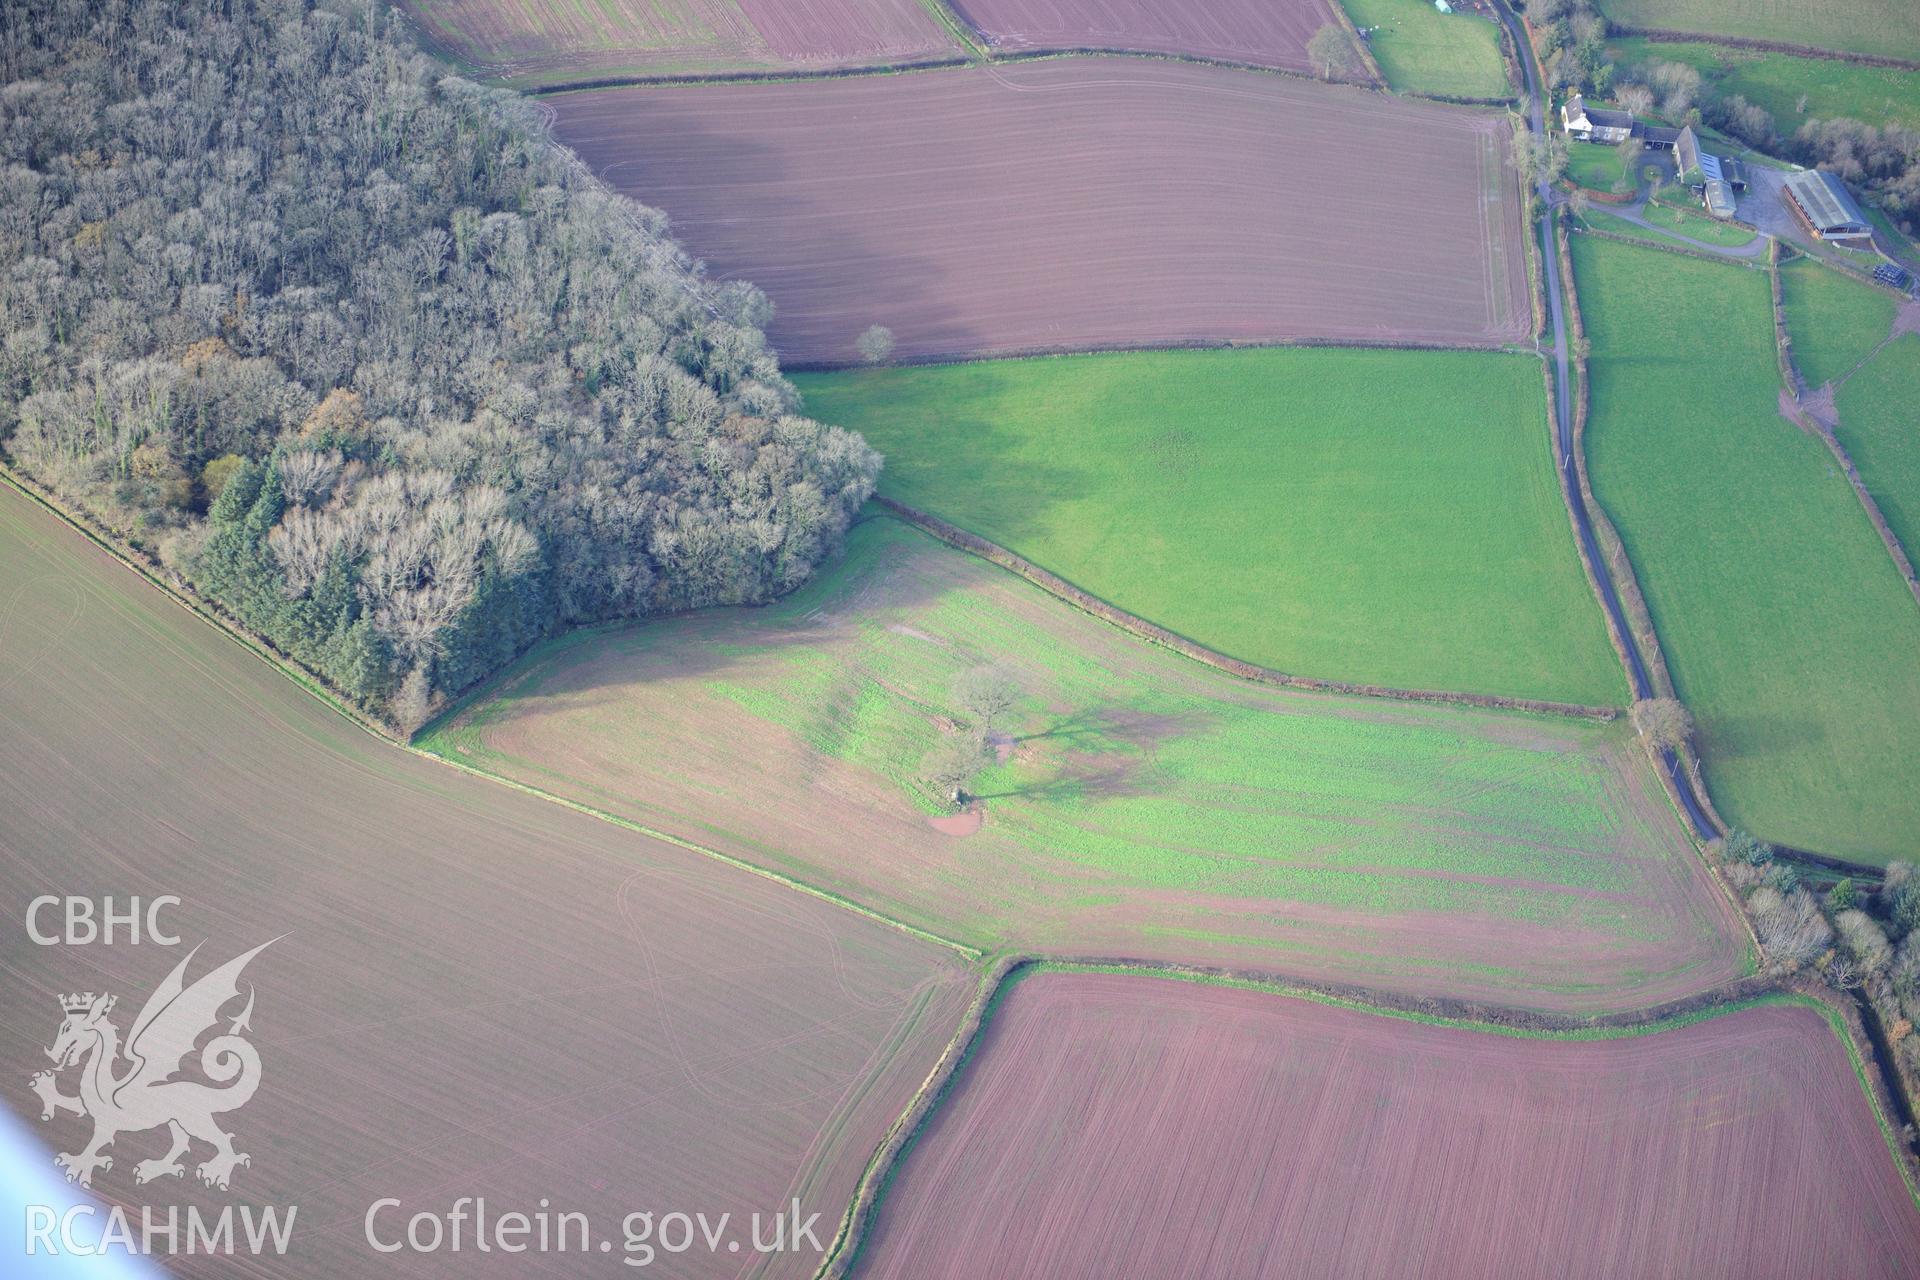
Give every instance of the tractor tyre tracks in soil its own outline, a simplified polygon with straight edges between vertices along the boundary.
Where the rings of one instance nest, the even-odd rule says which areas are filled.
[[[1576,1040],[1584,1036],[1651,1034],[1737,1011],[1754,1004],[1781,1000],[1818,1007],[1854,1063],[1857,1080],[1910,1196],[1920,1207],[1920,1143],[1909,1137],[1914,1113],[1896,1083],[1884,1038],[1863,998],[1842,1006],[1828,990],[1758,974],[1644,1009],[1587,1017],[1547,1014],[1511,1006],[1405,995],[1362,986],[1301,981],[1276,972],[1175,965],[1132,958],[1009,953],[986,962],[977,996],[943,1055],[875,1153],[814,1280],[842,1280],[856,1273],[886,1195],[932,1119],[952,1096],[984,1039],[998,1006],[1015,983],[1028,972],[1105,972],[1239,987],[1404,1020],[1509,1036]]]

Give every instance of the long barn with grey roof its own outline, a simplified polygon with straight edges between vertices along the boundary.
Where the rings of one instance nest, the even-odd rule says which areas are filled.
[[[1824,240],[1869,239],[1872,235],[1872,226],[1841,181],[1826,171],[1815,169],[1798,171],[1787,176],[1782,186],[1790,205],[1816,236]]]

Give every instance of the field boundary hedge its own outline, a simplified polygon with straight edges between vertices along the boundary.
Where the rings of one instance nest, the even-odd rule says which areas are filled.
[[[1757,266],[1753,261],[1715,253],[1685,245],[1632,236],[1584,224],[1579,230],[1579,234],[1728,265],[1752,267]]]
[[[1785,311],[1783,283],[1780,273],[1777,240],[1768,260],[1774,318],[1776,352],[1786,393],[1794,407],[1793,420],[1796,426],[1817,436],[1825,445],[1838,464],[1914,599],[1920,606],[1920,579],[1908,554],[1865,484],[1855,464],[1832,427],[1801,408],[1807,384],[1794,359],[1790,328]]]
[[[1193,660],[1254,683],[1303,690],[1405,701],[1464,705],[1501,710],[1516,710],[1611,722],[1621,714],[1618,708],[1460,692],[1405,689],[1298,676],[1230,657],[1102,600],[1068,581],[1001,546],[894,499],[878,494],[871,501],[893,516],[947,544],[1014,573],[1053,596],[1102,621]]]
[[[1015,361],[1031,361],[1140,353],[1195,351],[1238,351],[1299,349],[1390,350],[1484,354],[1503,351],[1532,352],[1523,344],[1476,345],[1403,339],[1306,337],[1268,341],[1179,339],[1145,345],[1135,342],[1011,349],[1004,352],[940,354],[892,360],[882,367],[913,368]],[[787,372],[828,373],[868,368],[866,363],[857,359],[849,361],[781,361],[781,368]]]
[[[1758,974],[1643,1009],[1583,1018],[1442,997],[1419,997],[1348,984],[1310,982],[1269,971],[1172,964],[1121,957],[1013,953],[999,957],[982,976],[980,992],[942,1058],[876,1149],[815,1280],[844,1280],[856,1267],[885,1197],[935,1112],[951,1095],[1009,990],[1028,975],[1043,972],[1111,973],[1248,989],[1370,1014],[1454,1029],[1532,1039],[1582,1041],[1658,1034],[1758,1006],[1779,1005],[1811,1007],[1821,1014],[1843,1047],[1891,1157],[1915,1205],[1920,1207],[1920,1169],[1894,1121],[1902,1112],[1879,1066],[1880,1056],[1856,1008],[1835,1003],[1830,992],[1809,981]]]
[[[1330,7],[1338,24],[1346,33],[1352,45],[1359,55],[1377,86],[1390,92],[1389,83],[1368,42],[1361,34],[1341,0],[1331,0]]]
[[[1059,45],[1028,49],[989,52],[980,57],[943,55],[888,62],[819,68],[793,66],[650,74],[622,73],[518,87],[517,91],[529,98],[619,88],[660,87],[696,87],[702,85],[750,83],[778,83],[874,77],[917,72],[1054,60],[1110,57],[1181,63],[1269,75],[1327,85],[1340,85],[1394,97],[1382,76],[1374,84],[1363,80],[1331,80],[1289,67],[1203,55],[1116,47]],[[1432,95],[1403,95],[1468,106],[1481,100],[1444,98]],[[1377,70],[1370,53],[1365,53],[1367,64]]]
[[[0,480],[61,520],[125,568],[161,592],[169,601],[203,620],[338,715],[369,735],[400,746],[406,744],[393,728],[362,713],[318,675],[290,656],[282,653],[267,639],[252,631],[174,576],[156,557],[124,541],[83,512],[70,507],[1,459]]]
[[[1646,670],[1653,696],[1680,700],[1653,619],[1622,536],[1594,492],[1586,456],[1586,437],[1590,414],[1589,342],[1581,310],[1568,226],[1564,221],[1557,224],[1557,253],[1569,318],[1574,374],[1572,440],[1573,462],[1581,500],[1586,507],[1595,538]],[[1715,806],[1697,750],[1690,744],[1673,754],[1686,774],[1696,803],[1713,827],[1723,833],[1731,828]],[[1670,799],[1685,815],[1687,806],[1662,761],[1655,759],[1655,771]],[[1591,233],[1637,246],[1659,248],[1628,237]],[[1734,908],[1752,936],[1752,927],[1739,903]],[[1730,895],[1716,870],[1709,871]],[[1723,264],[1730,260],[1698,255]]]
[[[1740,49],[1779,53],[1808,58],[1837,61],[1858,65],[1920,72],[1920,62],[1888,56],[1829,49],[1761,38],[1707,34],[1666,29],[1634,27],[1609,22],[1608,33],[1614,36],[1643,38],[1655,43],[1700,43]]]
[[[1584,440],[1588,408],[1588,384],[1584,322],[1579,309],[1570,248],[1563,240],[1561,250],[1563,283],[1568,290],[1570,321],[1576,340],[1574,362],[1579,378],[1575,400],[1575,463],[1597,538],[1610,563],[1618,562],[1622,576],[1614,580],[1636,633],[1645,637],[1648,647],[1644,653],[1657,696],[1678,698],[1651,616],[1616,527],[1592,493],[1585,455]],[[1772,844],[1777,855],[1876,883],[1884,876],[1884,868],[1789,845]],[[1692,748],[1676,755],[1686,770],[1702,810],[1722,832],[1733,829],[1715,807],[1698,754]],[[1642,248],[1660,250],[1668,247],[1585,229],[1581,233]],[[1757,263],[1668,248],[1726,266],[1757,269]],[[1661,768],[1662,779],[1672,795],[1672,783]]]

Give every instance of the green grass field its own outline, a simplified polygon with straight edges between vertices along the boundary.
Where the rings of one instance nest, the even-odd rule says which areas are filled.
[[[1358,682],[1620,705],[1626,686],[1575,549],[1550,457],[1540,365],[1531,357],[1492,353],[1267,349],[1122,354],[796,375],[811,415],[859,430],[888,457],[881,491],[1010,548],[1106,600],[1234,656],[1298,674]]]
[[[1624,171],[1623,162],[1627,153],[1620,147],[1574,141],[1569,146],[1567,174],[1569,179],[1590,189],[1602,192],[1626,191],[1631,189],[1631,183]]]
[[[1889,342],[1898,302],[1890,293],[1803,259],[1782,267],[1784,293],[1797,362],[1811,386],[1838,380],[1835,404],[1839,414],[1837,436],[1910,558],[1920,553],[1920,333],[1906,332]]]
[[[1580,219],[1592,229],[1609,233],[1652,244],[1671,245],[1686,248],[1695,248],[1676,236],[1638,225],[1597,205],[1590,208]]]
[[[1647,221],[1685,237],[1708,244],[1731,247],[1749,244],[1757,234],[1749,228],[1720,221],[1710,216],[1696,212],[1690,207],[1649,203],[1643,214]]]
[[[1770,112],[1781,135],[1791,135],[1804,119],[1848,117],[1881,127],[1890,124],[1920,129],[1920,72],[1856,65],[1831,59],[1809,58],[1702,43],[1650,41],[1640,37],[1609,40],[1609,51],[1618,65],[1631,66],[1654,60],[1682,62],[1697,68],[1713,91],[1724,97],[1741,96]]]
[[[1595,489],[1626,541],[1680,691],[1697,718],[1712,794],[1724,817],[1768,839],[1877,863],[1920,852],[1920,798],[1910,767],[1920,743],[1920,614],[1826,448],[1779,417],[1767,278],[1758,271],[1577,237],[1574,252],[1592,355],[1592,415],[1587,442]]]
[[[1477,98],[1503,97],[1513,92],[1501,54],[1498,30],[1491,21],[1471,14],[1440,14],[1428,0],[1340,0],[1356,28],[1381,28],[1368,36],[1368,44],[1394,92]]]
[[[1889,336],[1898,303],[1893,295],[1802,257],[1782,264],[1781,279],[1795,361],[1811,388],[1845,377]]]
[[[1641,0],[1598,0],[1598,7],[1612,23],[1644,28],[1761,39],[1824,49],[1861,52],[1920,61],[1920,22],[1916,22],[1911,0]]]
[[[425,738],[428,749],[776,868],[853,900],[982,947],[1028,947],[1270,968],[1417,987],[1443,973],[1451,986],[1530,1004],[1617,1006],[1707,984],[1738,969],[1740,951],[1644,759],[1622,725],[1288,692],[1248,684],[1143,642],[1061,603],[1020,579],[883,516],[855,527],[844,558],[795,596],[762,610],[726,610],[571,636],[537,650],[471,710]],[[956,675],[986,660],[1006,664],[1024,694],[1002,723],[1005,756],[970,789],[986,802],[985,825],[963,838],[933,830],[928,819],[944,809],[917,776],[922,757],[941,738]]]

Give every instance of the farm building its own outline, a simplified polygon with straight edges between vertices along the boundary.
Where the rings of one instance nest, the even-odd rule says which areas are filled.
[[[1580,95],[1572,95],[1562,107],[1563,125],[1569,136],[1584,141],[1614,145],[1625,142],[1633,133],[1635,122],[1631,113],[1605,108],[1588,108]]]
[[[1825,171],[1815,169],[1795,172],[1784,180],[1783,189],[1791,206],[1816,237],[1826,240],[1858,240],[1871,238],[1872,227],[1841,181]]]
[[[1714,217],[1729,219],[1737,212],[1737,194],[1745,192],[1748,184],[1744,166],[1738,160],[1720,157],[1701,148],[1697,134],[1690,126],[1680,131],[1674,145],[1678,180],[1692,191]]]
[[[1650,150],[1670,151],[1674,149],[1683,130],[1667,127],[1636,122],[1634,129],[1634,136],[1640,138],[1644,146]]]

